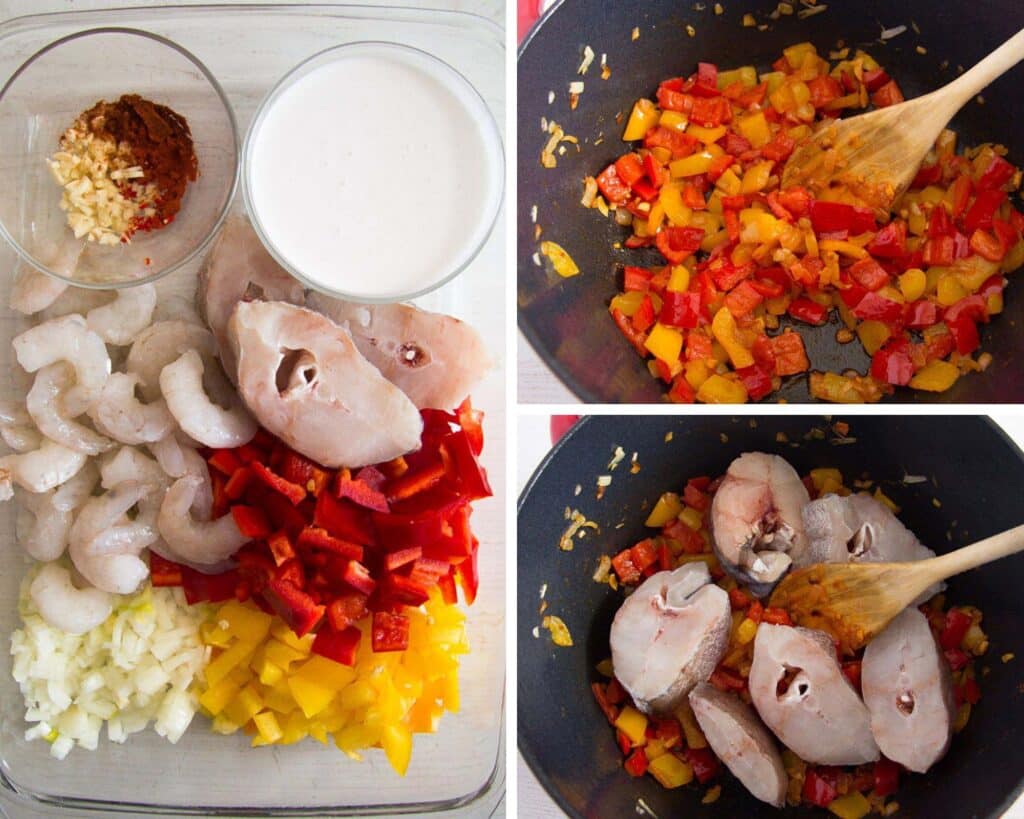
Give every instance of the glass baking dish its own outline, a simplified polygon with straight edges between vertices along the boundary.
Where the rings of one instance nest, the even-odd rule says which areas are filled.
[[[502,810],[505,778],[504,695],[504,427],[504,276],[504,211],[484,248],[463,275],[416,302],[423,307],[452,313],[476,326],[499,363],[473,394],[474,402],[487,413],[485,458],[495,496],[478,504],[473,520],[480,541],[481,590],[467,620],[472,652],[462,661],[462,711],[445,716],[436,735],[417,735],[407,777],[395,776],[381,751],[370,751],[361,765],[309,739],[294,746],[252,749],[246,737],[213,735],[199,715],[179,744],[171,745],[151,731],[133,735],[125,745],[103,742],[94,753],[75,749],[63,763],[50,757],[47,743],[24,741],[23,702],[11,675],[6,637],[17,625],[18,585],[29,561],[15,542],[14,506],[0,504],[0,632],[0,811],[8,817],[62,816],[87,813],[127,815],[421,815],[447,810],[454,816],[487,816]],[[440,57],[469,79],[484,98],[504,134],[505,69],[503,31],[487,20],[465,13],[375,7],[262,5],[163,7],[49,14],[18,18],[0,25],[0,83],[38,49],[70,33],[105,26],[133,27],[160,35],[183,46],[202,60],[225,89],[243,134],[262,98],[283,75],[300,62],[329,46],[363,40],[387,40],[414,46]],[[8,309],[4,293],[0,315],[0,397],[24,397],[28,383],[14,362],[9,340],[25,326],[25,320]],[[193,298],[197,262],[157,283],[161,304]],[[0,269],[8,272],[7,289],[18,259],[6,243],[0,247]],[[241,195],[237,195],[232,210],[242,212]]]

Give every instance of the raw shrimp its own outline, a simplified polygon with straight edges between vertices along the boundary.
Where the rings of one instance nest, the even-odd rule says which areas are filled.
[[[202,326],[203,322],[198,312],[193,298],[173,293],[165,293],[161,292],[152,317],[153,322],[180,321],[190,324]]]
[[[113,448],[113,441],[64,415],[62,397],[74,384],[74,371],[67,363],[59,361],[38,370],[34,383],[26,398],[27,410],[41,433],[51,440],[76,451],[89,455],[95,455]]]
[[[9,500],[13,495],[12,482],[31,492],[38,493],[45,492],[58,486],[73,477],[87,463],[87,456],[44,438],[39,448],[34,450],[0,458],[0,500]]]
[[[111,370],[110,359],[103,341],[99,336],[87,329],[85,321],[80,315],[75,314],[37,325],[15,337],[12,342],[18,361],[26,371],[33,372],[59,361],[66,361],[75,369],[76,384],[67,390],[63,398],[65,413],[68,417],[77,417],[97,400]]]
[[[140,401],[135,394],[140,378],[137,374],[115,372],[110,375],[98,400],[90,410],[89,414],[98,429],[121,443],[133,445],[158,441],[170,433],[174,426],[174,421],[163,399],[159,398],[147,404]]]
[[[74,314],[85,316],[91,310],[103,305],[110,300],[109,291],[80,288],[80,287],[71,286],[49,306],[40,312],[39,319],[46,321]]]
[[[215,343],[212,335],[206,328],[183,321],[166,321],[154,323],[138,334],[130,349],[125,365],[128,372],[137,374],[140,378],[139,388],[145,400],[153,400],[160,395],[159,381],[161,372],[166,365],[175,361],[188,350],[197,350],[202,357],[212,359],[215,353]]]
[[[160,534],[173,552],[194,563],[206,565],[224,561],[250,539],[240,532],[231,515],[225,515],[213,521],[197,522],[189,512],[202,481],[195,476],[187,475],[176,481],[167,492],[160,510],[158,521]]]
[[[32,424],[32,420],[25,407],[20,403],[8,400],[0,401],[0,436],[9,447],[16,452],[24,452],[39,448],[42,442],[42,437]]]
[[[87,326],[107,343],[115,345],[129,345],[133,338],[150,324],[157,299],[156,288],[151,283],[118,290],[115,299],[109,303],[89,311],[86,316]]]
[[[74,511],[86,502],[95,487],[98,475],[95,467],[88,462],[77,474],[59,487],[44,493],[30,493],[19,489],[16,494],[19,510],[17,521],[17,539],[28,554],[36,560],[45,561],[55,560],[63,553],[67,545]]]
[[[191,447],[183,445],[173,433],[157,442],[152,443],[147,446],[162,469],[171,478],[179,478],[189,475],[199,478],[201,485],[197,490],[192,506],[192,511],[199,520],[208,520],[211,514],[213,498],[208,466],[202,456]]]
[[[206,446],[217,448],[233,448],[249,442],[257,432],[257,423],[239,401],[230,409],[223,409],[208,398],[203,386],[203,362],[198,352],[189,349],[176,361],[164,367],[160,375],[160,387],[171,413],[185,432]]]
[[[765,596],[794,562],[798,565],[807,550],[807,540],[800,512],[809,500],[808,491],[791,465],[781,457],[759,452],[750,452],[742,455],[731,463],[712,503],[711,518],[715,551],[724,569],[742,582],[747,583],[756,596]]]
[[[26,265],[22,265],[19,269],[12,287],[9,304],[13,310],[28,315],[38,312],[50,306],[70,286],[63,282]]]
[[[136,481],[124,481],[101,495],[90,499],[82,508],[72,526],[69,539],[69,554],[78,571],[97,588],[113,593],[128,594],[135,591],[148,574],[148,566],[137,555],[159,536],[152,526],[137,522],[120,523],[124,515],[154,489],[151,485]]]
[[[100,466],[100,478],[102,487],[108,490],[125,481],[138,481],[153,486],[152,491],[138,502],[138,515],[135,522],[147,524],[155,529],[160,506],[171,480],[157,462],[134,447],[125,446]]]
[[[56,563],[48,563],[40,569],[30,586],[29,594],[41,617],[51,626],[70,634],[84,634],[104,622],[111,613],[113,606],[111,595],[96,588],[79,589],[73,585],[70,571]]]

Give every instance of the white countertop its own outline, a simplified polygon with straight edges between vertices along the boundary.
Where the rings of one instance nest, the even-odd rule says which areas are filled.
[[[520,492],[549,449],[549,415],[520,415],[518,421],[518,442],[517,485]],[[520,755],[516,754],[518,772],[518,815],[532,819],[560,819],[566,816],[545,792]],[[1004,413],[991,416],[1024,450],[1024,415]],[[1024,796],[1004,814],[1003,819],[1024,819]]]

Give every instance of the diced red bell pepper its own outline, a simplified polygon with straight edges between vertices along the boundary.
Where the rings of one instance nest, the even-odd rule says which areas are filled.
[[[680,404],[693,404],[696,400],[696,393],[683,374],[679,374],[673,380],[667,395],[668,400],[673,403]]]
[[[625,292],[642,291],[646,292],[650,287],[650,283],[653,276],[653,271],[643,268],[632,266],[626,266],[624,269],[624,288]]]
[[[773,371],[768,371],[756,364],[737,369],[736,372],[744,386],[749,398],[756,401],[770,394],[774,389],[772,381]]]
[[[907,229],[905,221],[895,219],[880,229],[866,249],[873,257],[896,259],[901,258],[907,254]]]
[[[298,504],[305,498],[307,493],[304,486],[291,482],[276,474],[263,464],[255,460],[249,466],[254,478],[258,479],[266,486],[282,495],[294,505]]]
[[[910,187],[916,189],[921,189],[930,185],[934,185],[942,181],[943,173],[942,167],[938,162],[930,165],[922,165],[919,169],[912,182]]]
[[[182,566],[164,558],[155,552],[150,550],[149,559],[150,577],[153,587],[176,587],[183,585]]]
[[[295,557],[295,552],[289,539],[287,534],[283,529],[267,537],[266,542],[276,565],[280,566],[289,560]]]
[[[252,477],[252,470],[247,465],[235,470],[224,485],[223,490],[224,494],[229,501],[236,501],[242,498],[247,490]]]
[[[995,262],[1001,261],[1005,255],[1007,248],[999,237],[995,236],[987,231],[979,228],[973,232],[970,238],[970,249],[987,260]]]
[[[474,454],[481,455],[484,445],[483,425],[484,413],[473,408],[471,400],[468,396],[457,409],[456,413],[459,424],[469,439]],[[365,469],[356,476],[358,480],[366,480],[362,477]],[[374,486],[379,489],[379,484]]]
[[[794,624],[788,612],[784,609],[776,607],[765,607],[762,616],[762,621],[769,624],[790,626]]]
[[[657,199],[659,195],[659,191],[657,187],[651,183],[645,177],[636,181],[632,187],[633,193],[641,200],[648,203],[652,202]]]
[[[379,587],[381,600],[390,605],[398,604],[416,607],[426,603],[429,598],[429,588],[421,583],[405,575],[392,572],[384,576]]]
[[[279,461],[276,466],[276,471],[283,479],[303,487],[311,494],[318,495],[329,481],[329,473],[311,460],[292,450],[288,449],[281,453]]]
[[[632,187],[638,181],[644,177],[645,173],[642,162],[637,154],[633,153],[622,155],[615,163],[615,169],[620,180],[627,186]]]
[[[890,283],[890,276],[872,257],[867,257],[858,261],[848,268],[849,275],[859,285],[869,291],[875,291]]]
[[[719,761],[712,751],[707,748],[688,748],[685,752],[686,758],[700,784],[705,784],[718,776],[721,769]]]
[[[643,159],[644,172],[646,177],[655,188],[660,188],[664,183],[668,175],[666,169],[658,161],[652,152],[647,152]]]
[[[622,311],[616,308],[612,308],[610,312],[616,324],[622,333],[640,355],[646,357],[647,351],[644,344],[646,335],[635,330],[630,317],[625,315]]]
[[[733,610],[744,610],[752,603],[752,598],[741,589],[737,587],[729,590],[728,594],[730,605]]]
[[[762,603],[757,600],[753,600],[746,612],[746,617],[752,621],[759,624],[762,620],[764,615],[764,608]]]
[[[442,598],[446,605],[456,605],[458,601],[455,578],[454,573],[441,576],[436,583],[441,592]],[[453,573],[455,567],[451,567]]]
[[[265,598],[279,615],[300,638],[310,631],[322,620],[325,613],[325,607],[314,602],[310,595],[297,588],[292,583],[274,578],[262,592]]]
[[[895,793],[898,787],[900,771],[900,766],[896,763],[883,756],[875,762],[873,771],[874,779],[874,792],[879,796],[887,796]]]
[[[427,557],[420,557],[413,561],[408,577],[414,581],[429,588],[436,585],[442,577],[448,574],[452,566],[449,562]]]
[[[704,228],[697,228],[668,226],[662,228],[658,233],[655,240],[658,249],[667,260],[673,264],[680,264],[689,256],[698,250],[705,234]]]
[[[359,593],[345,593],[334,598],[327,606],[327,617],[332,629],[337,632],[341,632],[361,619],[367,612],[366,604],[368,599],[366,595]]]
[[[336,499],[331,492],[324,492],[317,498],[313,520],[314,525],[325,529],[335,537],[362,545],[374,545],[375,539],[369,511],[345,499]]]
[[[361,507],[384,513],[389,509],[388,500],[382,492],[365,483],[351,478],[350,472],[346,469],[338,472],[335,484],[335,495],[339,498],[346,498]],[[406,478],[409,473],[401,477]]]
[[[597,176],[596,180],[601,193],[610,204],[623,205],[628,201],[630,194],[630,187],[619,177],[615,164],[611,164]]]
[[[1001,188],[1012,179],[1017,169],[1001,156],[993,154],[988,165],[980,175],[976,182],[978,190],[992,190]]]
[[[905,326],[911,329],[922,329],[936,324],[939,319],[936,303],[922,299],[905,305],[903,320]]]
[[[641,540],[631,548],[630,552],[634,566],[642,573],[657,562],[657,554],[653,542],[649,539]]]
[[[230,599],[235,595],[235,590],[239,582],[239,573],[233,570],[216,574],[205,574],[186,566],[181,566],[182,586],[187,602],[191,605],[201,602],[218,602]]]
[[[387,553],[384,559],[384,568],[388,571],[394,571],[410,563],[412,563],[421,557],[423,552],[422,547],[409,547],[407,548]]]
[[[690,115],[691,122],[704,127],[716,127],[724,123],[732,122],[732,107],[730,101],[720,96],[712,98],[697,98],[693,99]]]
[[[795,219],[809,214],[811,209],[812,199],[808,191],[802,187],[796,186],[778,191],[778,200],[782,207],[786,209]]]
[[[627,773],[632,777],[638,777],[642,776],[646,773],[648,766],[648,758],[643,748],[637,748],[631,752],[629,756],[624,761],[623,765]]]
[[[438,484],[446,476],[446,470],[443,462],[439,461],[435,463],[414,471],[410,470],[400,477],[389,482],[386,491],[386,500],[392,503],[409,498]],[[384,509],[377,508],[377,511],[387,511],[387,503]]]
[[[936,238],[929,238],[924,242],[923,261],[926,265],[945,266],[951,265],[956,256],[956,242],[954,236],[945,236]]]
[[[595,699],[606,718],[611,725],[618,719],[619,711],[609,699],[607,695],[607,686],[599,682],[591,683],[591,689]]]
[[[306,582],[304,566],[297,558],[290,558],[278,566],[274,576],[276,579],[286,581],[299,589],[305,590]]]
[[[645,294],[639,306],[631,318],[632,323],[635,330],[642,333],[650,329],[656,321],[655,313],[653,303],[649,294]]]
[[[752,149],[751,143],[744,137],[730,130],[721,138],[718,142],[728,155],[739,156]]]
[[[371,595],[377,587],[377,583],[370,574],[369,570],[359,561],[350,560],[345,567],[342,577],[344,581],[355,590],[367,595]]]
[[[891,324],[900,320],[903,313],[903,305],[882,296],[875,292],[867,291],[851,309],[855,316],[862,319],[868,319],[880,321],[884,323]]]
[[[844,662],[842,665],[842,671],[844,675],[853,687],[859,692],[861,687],[861,677],[862,663],[858,660]]]
[[[999,190],[979,190],[973,202],[964,213],[963,220],[964,227],[969,234],[978,229],[991,229],[993,222],[993,218],[996,211],[1007,199],[1006,192]]]
[[[217,470],[228,478],[244,465],[235,453],[235,452],[229,449],[221,449],[213,451],[207,459],[207,463],[213,468]]]
[[[222,474],[216,471],[209,471],[212,497],[211,519],[216,519],[227,514],[231,504],[230,499],[227,497],[225,489],[226,485],[226,480]]]
[[[688,134],[659,125],[649,131],[644,139],[644,144],[648,149],[661,148],[668,150],[674,159],[684,158],[694,153],[700,144],[699,140]]]
[[[958,648],[962,642],[972,624],[971,617],[958,608],[951,608],[946,614],[943,628],[940,634],[940,644],[944,650]]]
[[[811,200],[809,210],[813,228],[817,233],[847,230],[852,235],[857,235],[869,231],[875,230],[876,225],[872,211],[867,208],[859,208],[843,203],[818,200]]]
[[[625,549],[612,559],[612,566],[620,582],[627,585],[632,585],[638,583],[642,577],[640,569],[634,563],[631,549]]]
[[[1020,232],[1013,225],[1010,221],[1004,220],[997,217],[993,219],[993,230],[995,235],[1002,244],[1004,249],[1004,253],[1016,244],[1021,237]]]
[[[747,88],[740,94],[736,100],[736,104],[741,108],[748,109],[755,105],[762,105],[767,93],[767,82],[762,82],[754,86]]]
[[[674,327],[690,329],[696,328],[700,324],[701,310],[701,293],[691,291],[681,292],[666,291],[663,297],[663,304],[659,319],[662,324]]]
[[[979,292],[961,299],[946,309],[943,317],[945,322],[954,321],[966,317],[976,322],[988,322],[988,315],[986,301],[986,296]],[[984,288],[992,279],[988,279],[983,285]]]
[[[470,556],[454,567],[459,586],[462,590],[464,602],[469,606],[474,603],[478,593],[479,584],[478,542],[474,536]]]
[[[895,80],[889,80],[871,95],[871,101],[876,107],[881,108],[904,102],[904,97],[900,88]]]
[[[777,162],[783,162],[789,158],[795,147],[795,140],[783,131],[779,131],[775,135],[772,140],[761,148],[761,155],[766,159]]]
[[[913,376],[914,368],[909,345],[905,338],[900,337],[889,342],[875,353],[872,359],[871,374],[877,380],[896,385],[907,385]]]
[[[942,203],[935,205],[931,210],[928,223],[927,234],[928,238],[933,239],[953,236],[955,232],[955,228],[951,218]]]
[[[738,161],[730,155],[726,154],[714,158],[706,172],[706,176],[709,182],[714,183],[728,170]]]
[[[359,561],[363,559],[364,551],[363,546],[332,536],[323,528],[315,526],[305,526],[298,536],[297,543],[302,548],[317,549],[336,554],[348,559]]]
[[[814,325],[822,325],[827,319],[829,309],[808,298],[801,297],[792,301],[787,309],[788,314],[795,319],[801,321]]]
[[[829,76],[819,76],[808,81],[807,85],[811,93],[810,101],[814,108],[822,108],[828,103],[842,95],[842,89],[839,82],[835,79]]]
[[[262,509],[251,506],[236,504],[231,509],[231,513],[236,525],[243,536],[252,539],[262,539],[271,534],[273,530]]]
[[[686,361],[697,360],[702,360],[706,361],[713,358],[713,345],[710,338],[702,334],[696,333],[689,333],[686,338],[685,357]]]
[[[716,65],[709,63],[700,62],[698,66],[692,89],[692,93],[698,96],[709,97],[719,96],[720,93],[717,87],[718,70]]]
[[[967,678],[962,687],[961,696],[964,701],[972,705],[976,705],[980,701],[981,695],[980,687],[974,678]]]
[[[804,372],[809,369],[810,363],[805,350],[802,337],[797,332],[779,334],[769,339],[771,350],[774,357],[775,374],[779,376],[785,376]]]
[[[710,497],[700,486],[698,482],[690,479],[684,487],[683,497],[685,504],[699,511],[704,512],[709,508],[711,501]]]
[[[489,484],[486,473],[473,451],[468,437],[463,430],[448,434],[441,442],[442,454],[447,453],[450,465],[449,478],[457,488],[460,495],[469,501],[490,497],[493,493]]]
[[[953,648],[944,651],[944,655],[952,671],[957,672],[966,666],[970,660],[969,655],[960,648]]]
[[[816,766],[807,768],[802,794],[804,800],[818,807],[827,808],[830,803],[835,800],[838,795],[837,783],[840,769]]]
[[[381,652],[402,651],[408,648],[410,621],[408,616],[381,611],[374,614],[372,629],[372,648],[374,652]]]
[[[864,71],[862,75],[863,82],[869,92],[875,92],[891,80],[889,76],[881,67],[873,70]]]
[[[267,459],[267,452],[262,448],[257,446],[252,442],[248,443],[235,448],[233,451],[240,461],[246,464],[257,462],[265,462]]]
[[[354,666],[358,653],[358,648],[363,633],[357,628],[351,626],[342,630],[324,629],[318,631],[311,647],[312,652],[343,665]]]
[[[718,666],[709,678],[710,683],[720,690],[727,692],[738,692],[743,690],[746,686],[746,681],[738,675],[722,666]]]

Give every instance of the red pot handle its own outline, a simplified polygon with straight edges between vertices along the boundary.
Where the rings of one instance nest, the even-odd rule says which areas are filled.
[[[532,26],[540,18],[543,8],[543,0],[518,0],[518,36],[520,43]]]

